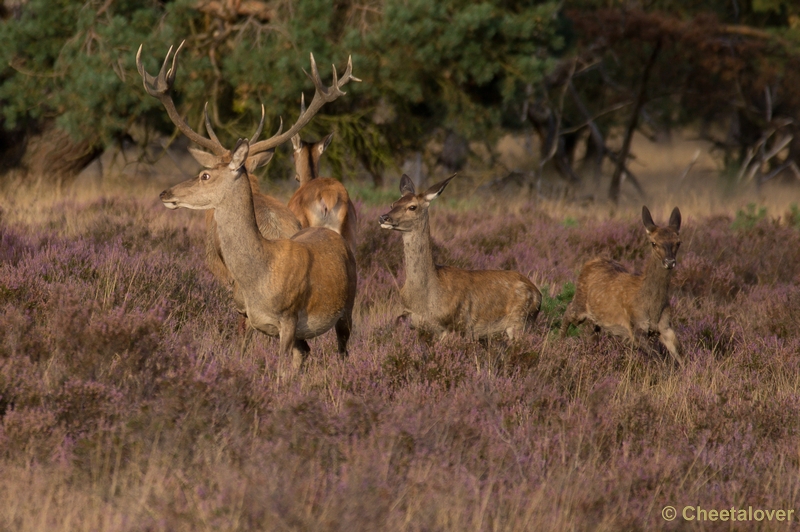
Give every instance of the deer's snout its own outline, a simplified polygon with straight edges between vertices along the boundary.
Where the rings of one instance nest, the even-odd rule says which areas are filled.
[[[396,226],[389,214],[385,214],[380,216],[379,221],[382,228],[385,228],[390,229]]]
[[[665,258],[663,261],[663,265],[665,269],[673,269],[676,265],[676,259],[672,258]]]
[[[178,209],[177,203],[173,200],[173,194],[171,189],[166,189],[159,194],[159,197],[166,207],[170,209]]]

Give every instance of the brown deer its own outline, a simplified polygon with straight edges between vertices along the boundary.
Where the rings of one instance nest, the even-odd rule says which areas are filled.
[[[511,339],[524,330],[526,323],[534,321],[538,315],[542,297],[540,291],[528,278],[514,271],[486,270],[465,270],[453,267],[436,265],[433,260],[428,210],[431,201],[441,194],[454,175],[418,195],[410,178],[403,174],[400,185],[401,198],[393,204],[391,210],[380,217],[381,227],[402,232],[406,281],[400,292],[403,311],[399,319],[410,317],[412,327],[427,331],[442,337],[449,332],[465,333],[473,337],[484,338],[503,331]]]
[[[195,133],[179,115],[170,94],[175,79],[178,54],[186,41],[180,44],[172,58],[172,67],[167,71],[172,48],[168,52],[158,77],[154,78],[145,72],[141,59],[142,45],[136,55],[137,68],[144,81],[144,86],[147,92],[161,101],[173,122],[189,139],[213,153],[189,147],[190,154],[205,168],[214,168],[217,164],[229,162],[230,153],[219,141],[211,125],[206,106],[204,110],[205,125],[209,138],[207,139]],[[261,234],[268,238],[288,238],[301,229],[300,223],[289,209],[278,200],[261,192],[256,178],[253,173],[259,167],[266,165],[272,157],[274,149],[254,153],[248,163],[248,178],[252,189],[257,221]],[[205,215],[206,237],[205,244],[207,265],[214,275],[227,287],[232,288],[233,280],[227,267],[220,247],[213,210],[208,210]],[[263,130],[264,110],[262,105],[262,119],[250,142],[255,143]]]
[[[299,134],[292,137],[293,155],[296,172],[296,178],[300,185],[289,201],[288,207],[303,227],[327,227],[342,235],[350,247],[351,251],[355,254],[357,217],[355,208],[344,185],[338,180],[328,177],[319,177],[320,158],[332,139],[333,133],[316,142],[302,141]],[[305,110],[304,100],[301,99],[301,115]]]
[[[290,239],[267,239],[262,235],[257,222],[250,171],[262,161],[268,152],[298,132],[324,104],[344,94],[340,88],[351,79],[351,60],[341,80],[337,79],[334,66],[332,87],[323,86],[312,55],[312,79],[317,90],[309,108],[285,134],[280,130],[271,138],[251,144],[246,140],[238,142],[234,150],[226,150],[212,132],[208,139],[193,131],[178,114],[168,93],[175,80],[175,55],[171,68],[167,69],[171,48],[158,76],[153,78],[141,67],[141,46],[136,60],[147,92],[161,100],[174,123],[194,142],[212,151],[217,164],[193,178],[162,192],[160,198],[167,208],[213,209],[220,249],[233,282],[234,299],[237,309],[245,315],[250,326],[272,336],[279,336],[281,355],[294,351],[294,365],[298,370],[310,350],[306,341],[335,326],[340,353],[345,355],[351,327],[351,317],[356,287],[355,259],[341,236],[325,228],[313,228],[300,231]],[[257,134],[263,129],[263,106],[262,117]]]
[[[608,259],[596,258],[586,263],[580,273],[574,298],[567,308],[561,326],[561,338],[565,336],[570,325],[578,325],[587,319],[594,324],[596,329],[601,328],[630,342],[634,346],[649,344],[641,341],[643,336],[657,334],[660,341],[679,365],[683,364],[678,340],[670,324],[671,314],[668,290],[680,243],[679,231],[681,223],[681,215],[677,206],[673,210],[667,227],[656,226],[647,207],[642,207],[642,219],[651,248],[651,254],[642,274],[629,273],[620,263]]]

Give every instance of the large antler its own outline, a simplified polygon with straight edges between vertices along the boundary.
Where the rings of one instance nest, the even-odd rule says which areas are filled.
[[[207,103],[204,110],[206,126],[210,138],[206,138],[194,131],[179,114],[170,94],[176,77],[177,57],[185,42],[185,40],[179,45],[172,58],[172,67],[167,68],[174,47],[170,46],[158,75],[154,77],[146,72],[142,63],[141,58],[143,45],[140,45],[136,55],[136,62],[137,68],[143,80],[143,84],[147,93],[161,101],[173,123],[178,127],[181,132],[198,145],[211,151],[218,156],[224,156],[230,152],[220,143],[211,126],[207,111]],[[262,110],[262,124],[263,122],[263,108]]]
[[[304,71],[314,84],[315,88],[315,94],[307,109],[301,110],[301,114],[296,123],[286,132],[282,133],[282,121],[277,133],[270,138],[250,145],[250,154],[257,153],[269,150],[281,144],[292,137],[310,121],[324,104],[335,100],[340,96],[346,94],[341,89],[348,81],[360,82],[361,80],[352,75],[352,58],[349,56],[347,67],[341,79],[338,79],[335,65],[333,65],[332,86],[324,87],[312,52],[310,56],[311,66],[311,75]]]

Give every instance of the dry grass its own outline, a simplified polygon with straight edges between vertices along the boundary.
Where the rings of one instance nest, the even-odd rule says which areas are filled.
[[[584,259],[603,253],[634,267],[641,264],[645,249],[637,200],[631,199],[613,211],[606,205],[485,194],[467,174],[430,210],[439,260],[468,268],[516,268],[548,288],[546,306],[534,328],[512,345],[495,339],[487,348],[455,336],[430,347],[408,330],[394,327],[396,284],[403,280],[401,241],[376,223],[396,194],[359,191],[359,292],[349,359],[339,360],[332,332],[311,342],[312,355],[307,371],[290,383],[277,380],[276,342],[260,336],[242,357],[231,302],[202,264],[202,216],[188,211],[167,211],[157,201],[158,188],[147,185],[55,190],[18,188],[0,195],[0,449],[0,530],[638,530],[687,528],[691,523],[661,519],[662,506],[798,508],[800,413],[800,227],[785,215],[799,199],[796,189],[765,190],[763,198],[709,196],[690,191],[648,202],[661,224],[676,203],[685,215],[673,300],[676,331],[687,351],[685,369],[631,350],[607,336],[594,343],[587,335],[559,340],[555,334],[563,307],[555,297],[570,285]],[[774,521],[733,528],[783,529]],[[730,528],[731,523],[705,522],[695,528]]]

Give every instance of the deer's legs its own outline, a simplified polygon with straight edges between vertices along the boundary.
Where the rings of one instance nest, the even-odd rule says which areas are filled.
[[[297,321],[296,316],[282,320],[280,323],[279,330],[279,375],[283,373],[282,368],[283,364],[288,360],[291,354],[293,357],[293,362],[294,364],[293,348],[296,344],[295,338]]]
[[[240,323],[239,327],[242,332],[242,338],[240,346],[240,356],[243,356],[249,346],[253,336],[255,329],[251,326],[247,317],[242,315],[242,321]]]
[[[670,314],[668,309],[663,312],[658,324],[659,338],[660,342],[664,345],[679,366],[683,366],[683,360],[680,354],[681,349],[676,335],[670,324]]]
[[[295,339],[292,351],[293,355],[292,365],[294,370],[298,372],[301,370],[310,352],[310,346],[304,339]]]
[[[341,358],[348,357],[347,346],[351,332],[351,317],[347,315],[341,318],[336,322],[335,327],[336,337],[337,335],[338,351]]]

